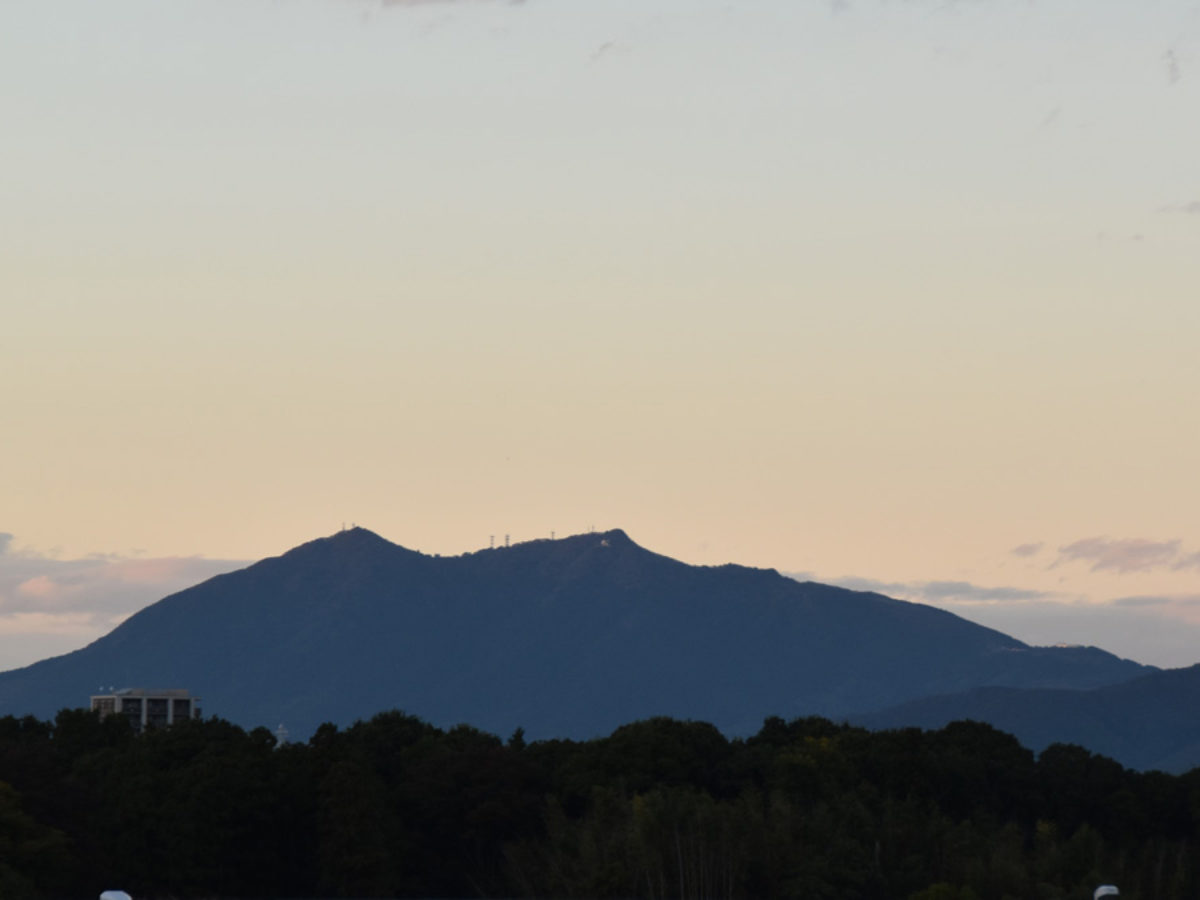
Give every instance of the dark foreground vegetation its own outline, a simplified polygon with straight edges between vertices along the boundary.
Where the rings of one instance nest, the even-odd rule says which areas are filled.
[[[444,732],[403,713],[386,713],[343,731],[324,725],[307,744],[278,745],[265,728],[248,732],[216,718],[134,736],[126,722],[72,709],[49,721],[0,718],[0,898],[92,896],[116,886],[138,897],[699,897],[908,898],[937,900],[1089,898],[1097,883],[1114,882],[1133,900],[1193,897],[1200,891],[1200,769],[1182,776],[1133,772],[1075,746],[1055,745],[1036,758],[1007,735],[979,723],[956,723],[940,731],[867,732],[818,719],[770,720],[750,739],[729,741],[709,724],[658,719],[627,725],[603,740],[525,743],[519,731],[506,742],[464,725]]]

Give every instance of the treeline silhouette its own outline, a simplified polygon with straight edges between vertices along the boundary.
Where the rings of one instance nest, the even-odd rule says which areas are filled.
[[[519,730],[506,741],[467,726],[443,730],[395,711],[345,729],[323,725],[308,742],[278,745],[268,729],[247,731],[219,719],[187,722],[137,736],[124,719],[65,709],[50,723],[31,718],[0,718],[0,898],[94,896],[104,888],[123,888],[140,900],[152,897],[800,897],[824,900],[895,898],[918,900],[1086,900],[1098,883],[1113,882],[1134,900],[1193,897],[1200,887],[1200,769],[1181,776],[1135,772],[1076,746],[1054,745],[1036,757],[1012,737],[980,723],[955,723],[939,731],[869,732],[820,719],[768,720],[753,738],[729,740],[708,723],[662,719],[635,722],[595,741],[526,741]]]

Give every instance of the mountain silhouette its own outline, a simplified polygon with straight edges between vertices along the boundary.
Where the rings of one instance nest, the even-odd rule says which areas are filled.
[[[286,724],[292,736],[303,740],[323,721],[344,725],[395,707],[442,726],[465,722],[503,736],[522,726],[530,738],[596,736],[633,720],[659,715],[707,720],[732,736],[753,733],[767,716],[822,715],[839,718],[929,696],[984,686],[1089,688],[1122,682],[1153,670],[1094,648],[1036,648],[933,607],[784,577],[775,571],[737,566],[695,567],[649,552],[618,529],[440,558],[405,549],[359,527],[311,542],[170,596],[140,611],[106,636],[73,653],[0,674],[0,714],[51,716],[62,707],[84,706],[99,686],[188,689],[201,696],[205,712],[247,726]]]
[[[1176,774],[1200,766],[1200,720],[1194,712],[1200,707],[1200,665],[1157,672],[1133,680],[1090,690],[1061,690],[984,687],[961,693],[919,699],[876,713],[852,717],[855,722],[873,728],[919,727],[937,730],[952,721],[968,719],[986,722],[1017,737],[1026,746],[1039,752],[1052,743],[1073,743],[1119,761],[1134,769],[1158,769]]]

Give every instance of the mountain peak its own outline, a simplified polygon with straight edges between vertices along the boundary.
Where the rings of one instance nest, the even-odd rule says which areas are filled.
[[[306,558],[313,559],[328,556],[358,558],[390,553],[417,556],[423,556],[420,552],[409,549],[389,541],[371,530],[356,525],[340,530],[329,535],[309,541],[287,551],[279,558],[284,559]]]
[[[611,542],[622,542],[626,544],[634,543],[622,529],[617,528],[599,532],[593,529],[588,531],[564,535],[555,539],[561,541],[575,541],[586,542],[607,540]]]
[[[600,536],[603,541],[607,541],[609,545],[620,546],[638,546],[627,534],[624,530],[618,528],[603,532]]]
[[[639,546],[620,528],[601,532],[590,531],[565,538],[587,546],[623,548],[635,548]]]
[[[353,525],[348,528],[344,527],[339,531],[321,540],[345,543],[381,543],[396,546],[376,533],[360,526]]]

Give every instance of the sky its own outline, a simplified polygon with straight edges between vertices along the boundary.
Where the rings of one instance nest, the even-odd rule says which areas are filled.
[[[81,647],[164,594],[355,523],[414,550],[452,555],[497,543],[619,527],[645,547],[696,565],[736,562],[938,605],[1033,643],[1084,643],[1163,667],[1200,663],[1200,418],[1194,412],[1200,380],[1200,1],[1167,0],[176,0],[62,0],[4,4],[0,26],[0,670]]]

